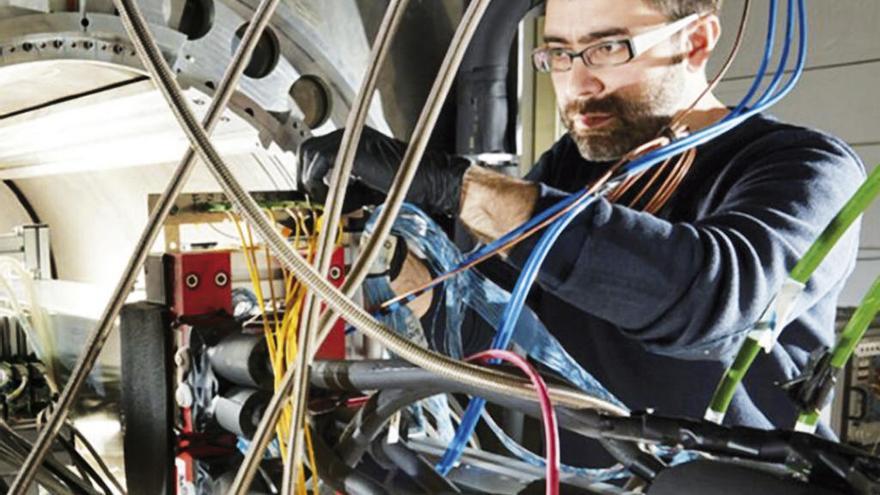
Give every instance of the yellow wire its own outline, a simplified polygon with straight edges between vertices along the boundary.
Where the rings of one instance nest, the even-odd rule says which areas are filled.
[[[267,343],[270,348],[270,355],[274,350],[274,342],[271,336],[271,330],[268,325],[268,321],[266,317],[265,310],[263,303],[264,300],[260,281],[257,263],[255,258],[252,252],[252,248],[245,239],[240,223],[232,214],[227,212],[235,227],[239,235],[249,274],[258,302],[263,319],[264,332],[267,338]]]
[[[264,332],[270,357],[270,362],[273,369],[275,386],[277,387],[283,377],[283,372],[281,369],[281,363],[277,361],[277,353],[275,344],[265,311],[264,301],[256,258],[253,254],[253,248],[245,238],[240,222],[231,213],[227,212],[227,214],[235,226],[242,244],[243,251],[248,269],[249,275],[259,303],[262,316]],[[286,447],[283,441],[284,433],[279,425],[276,429],[276,433],[279,437],[279,447],[283,458],[287,457]]]
[[[239,220],[230,213],[227,213],[234,224],[239,235],[252,284],[260,304],[264,330],[274,375],[275,387],[277,388],[288,366],[292,365],[297,353],[297,335],[301,321],[301,314],[307,290],[290,272],[284,271],[284,300],[285,314],[279,322],[277,299],[272,278],[272,264],[269,249],[265,250],[269,286],[273,312],[274,330],[269,326],[269,320],[265,307],[254,240],[251,226],[247,225],[247,241]],[[301,240],[305,238],[306,259],[312,261],[316,253],[316,236],[322,227],[323,216],[319,217],[313,209],[311,217],[316,218],[314,232],[309,232],[304,215],[298,209],[295,214],[287,210],[295,222],[294,245],[298,247]],[[287,404],[282,413],[282,421],[275,427],[283,459],[287,459],[289,447],[285,442],[289,434],[289,426],[292,420],[292,410]],[[305,435],[307,455],[312,467],[314,479],[318,479],[314,450],[309,430],[303,425]],[[307,494],[303,465],[297,467],[297,491],[301,494]],[[337,245],[341,244],[342,232],[340,228],[336,241]],[[313,484],[313,495],[317,494],[318,482]],[[269,211],[270,218],[274,221],[274,215]]]

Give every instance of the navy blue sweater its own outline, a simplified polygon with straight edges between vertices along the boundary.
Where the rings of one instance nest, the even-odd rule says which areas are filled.
[[[674,197],[656,216],[601,200],[592,205],[569,226],[550,253],[528,303],[573,356],[633,410],[655,409],[662,414],[701,418],[719,380],[743,339],[799,258],[862,182],[865,170],[857,156],[840,140],[816,131],[786,124],[760,114],[723,136],[699,148],[696,163]],[[836,300],[856,258],[858,228],[856,224],[813,276],[779,344],[770,354],[761,353],[734,398],[726,421],[764,428],[792,428],[797,413],[777,383],[797,376],[814,348],[833,343]],[[609,165],[584,161],[567,135],[542,156],[526,179],[542,183],[540,209],[595,180]],[[508,264],[493,263],[483,270],[508,289],[536,242],[534,238],[511,251]],[[568,460],[591,458],[569,438],[563,441]]]

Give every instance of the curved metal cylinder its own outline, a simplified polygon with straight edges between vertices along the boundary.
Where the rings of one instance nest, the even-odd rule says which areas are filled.
[[[265,390],[273,390],[273,374],[271,369],[268,348],[265,338],[261,335],[252,335],[236,333],[228,336],[212,347],[208,351],[209,360],[214,371],[219,375],[229,381],[241,386],[259,388]]]

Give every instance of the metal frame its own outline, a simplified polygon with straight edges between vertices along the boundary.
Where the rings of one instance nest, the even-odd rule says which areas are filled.
[[[0,235],[0,255],[10,255],[21,259],[25,266],[33,275],[37,279],[48,280],[52,278],[51,271],[50,236],[48,225],[42,224],[19,226],[12,234]]]

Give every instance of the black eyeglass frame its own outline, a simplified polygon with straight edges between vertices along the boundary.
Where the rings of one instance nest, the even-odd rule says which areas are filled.
[[[559,47],[539,47],[533,51],[532,56],[533,67],[538,71],[546,73],[553,72],[567,72],[573,67],[575,58],[580,58],[586,67],[612,67],[624,65],[683,29],[694,21],[703,16],[699,14],[692,14],[676,21],[646,32],[623,38],[601,41],[586,47],[579,51],[572,51]],[[622,45],[627,48],[629,58],[618,63],[608,64],[597,64],[590,61],[589,53],[607,46],[617,46]],[[565,69],[554,70],[550,66],[551,52],[568,55],[569,61]],[[539,59],[542,55],[546,61],[546,69]]]

